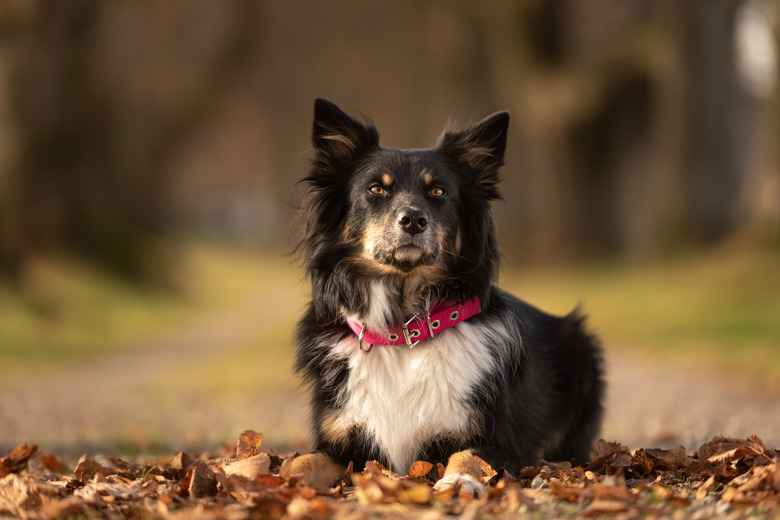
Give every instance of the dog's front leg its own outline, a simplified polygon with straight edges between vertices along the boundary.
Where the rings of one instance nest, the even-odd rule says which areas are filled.
[[[481,466],[471,451],[467,450],[465,451],[457,452],[450,456],[444,475],[434,486],[434,490],[439,491],[443,491],[449,489],[463,489],[475,496],[483,495],[487,490],[481,481],[483,474]]]
[[[306,485],[323,488],[330,488],[344,475],[346,468],[336,462],[328,455],[322,452],[316,452],[314,453],[301,455],[284,461],[280,470],[280,476],[286,480],[290,480],[290,478],[295,478]]]

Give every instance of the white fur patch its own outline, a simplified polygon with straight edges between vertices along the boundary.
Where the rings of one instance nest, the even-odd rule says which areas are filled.
[[[341,409],[336,419],[342,429],[360,424],[373,439],[378,450],[390,459],[394,471],[405,474],[421,450],[429,441],[445,436],[465,439],[473,425],[469,396],[485,374],[495,369],[495,349],[505,351],[509,341],[519,341],[519,335],[512,336],[512,332],[503,323],[471,324],[467,320],[431,339],[424,340],[413,349],[402,346],[376,346],[367,354],[359,350],[357,337],[351,335],[335,344],[331,356],[348,359],[350,371],[347,383],[338,404]],[[378,316],[383,313],[377,308],[366,321]]]
[[[387,330],[387,324],[392,322],[393,318],[390,295],[390,290],[388,286],[380,281],[372,281],[370,285],[370,296],[369,300],[372,304],[366,316],[352,316],[356,321],[366,325],[369,329],[376,330]]]

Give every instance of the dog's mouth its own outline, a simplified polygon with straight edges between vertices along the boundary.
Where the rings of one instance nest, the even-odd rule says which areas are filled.
[[[390,263],[403,272],[409,272],[415,268],[422,265],[429,265],[435,262],[436,258],[436,254],[428,251],[414,244],[410,244],[400,246],[393,251],[390,259]]]

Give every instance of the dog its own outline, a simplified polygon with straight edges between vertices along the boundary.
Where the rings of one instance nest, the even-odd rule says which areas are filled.
[[[497,185],[506,147],[509,113],[501,111],[461,130],[448,123],[433,149],[398,150],[380,147],[378,131],[369,120],[357,121],[327,100],[315,100],[312,142],[315,155],[308,175],[302,181],[306,191],[301,205],[302,237],[297,247],[311,282],[311,301],[296,330],[295,369],[311,389],[311,415],[315,451],[290,460],[281,470],[284,478],[296,477],[311,485],[332,486],[343,474],[350,460],[357,472],[373,459],[403,475],[416,460],[447,463],[445,474],[434,489],[463,488],[477,494],[484,491],[478,458],[512,473],[542,460],[588,461],[592,444],[601,426],[604,387],[601,349],[596,338],[585,330],[584,318],[577,310],[564,317],[551,316],[495,287],[499,255],[490,202],[499,198]]]

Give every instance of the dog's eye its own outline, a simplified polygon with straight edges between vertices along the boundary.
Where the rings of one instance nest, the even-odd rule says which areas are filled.
[[[377,184],[374,184],[369,187],[369,191],[373,194],[378,195],[383,195],[385,194],[385,190],[381,185]]]
[[[438,186],[433,188],[432,188],[430,192],[431,196],[436,197],[441,197],[445,195],[445,193],[444,189]]]

